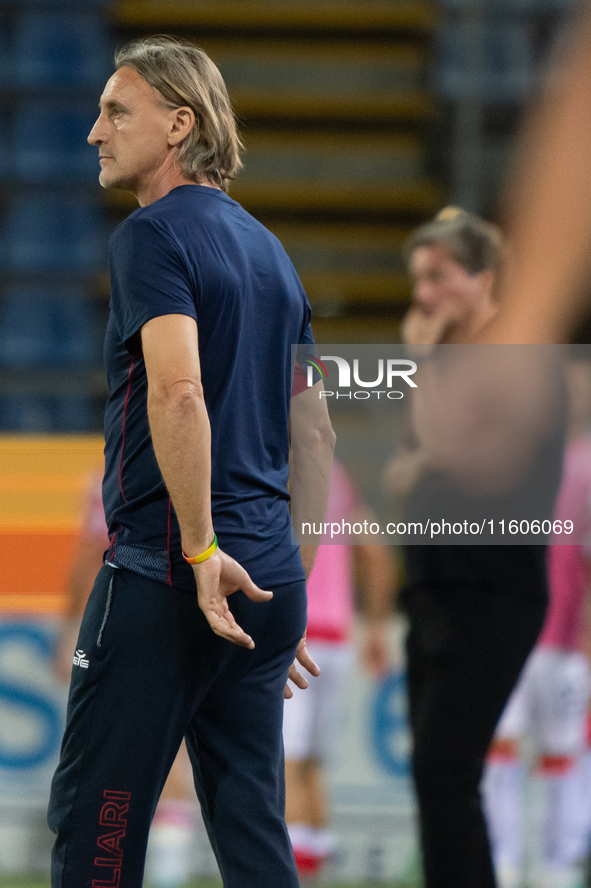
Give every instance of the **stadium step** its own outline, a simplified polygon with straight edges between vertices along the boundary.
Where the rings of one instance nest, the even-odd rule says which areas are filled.
[[[435,16],[434,4],[421,0],[400,0],[396,2],[381,0],[365,0],[361,3],[356,0],[316,0],[312,2],[299,2],[295,0],[245,0],[241,2],[214,0],[204,5],[191,0],[119,0],[112,13],[113,22],[119,26],[142,28],[149,22],[151,27],[170,28],[187,27],[194,28],[215,26],[219,28],[248,29],[282,28],[291,31],[318,31],[351,30],[357,32],[361,29],[430,31],[434,24]]]

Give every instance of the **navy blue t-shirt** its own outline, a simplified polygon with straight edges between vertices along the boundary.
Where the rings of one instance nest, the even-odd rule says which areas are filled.
[[[212,516],[220,546],[247,569],[256,583],[267,588],[305,578],[298,548],[292,545],[288,490],[288,426],[291,374],[291,344],[312,342],[309,304],[294,268],[278,240],[231,198],[220,191],[204,186],[184,185],[148,206],[135,211],[114,231],[109,244],[111,303],[105,343],[105,357],[110,393],[105,413],[106,463],[103,497],[111,544],[106,561],[191,592],[195,589],[193,569],[182,560],[179,525],[153,451],[147,413],[147,380],[141,349],[140,328],[152,318],[169,314],[186,314],[197,321],[203,390],[212,430]]]

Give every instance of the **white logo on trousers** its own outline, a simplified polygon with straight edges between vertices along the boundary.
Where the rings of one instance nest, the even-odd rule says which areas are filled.
[[[73,658],[73,666],[79,666],[83,668],[88,668],[89,664],[89,660],[85,658],[84,650],[78,649],[75,654]]]

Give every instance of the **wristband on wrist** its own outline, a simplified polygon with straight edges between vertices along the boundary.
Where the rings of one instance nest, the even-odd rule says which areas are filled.
[[[186,555],[184,551],[182,551],[182,555],[185,560],[190,564],[198,564],[203,562],[210,558],[214,553],[218,546],[217,537],[214,532],[214,538],[213,542],[210,547],[203,552],[199,555],[194,557],[190,557]]]

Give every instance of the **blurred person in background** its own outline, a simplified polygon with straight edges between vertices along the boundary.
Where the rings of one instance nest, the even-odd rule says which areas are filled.
[[[192,783],[190,763],[184,742],[167,778],[151,827],[147,861],[147,878],[157,888],[181,888],[191,875],[191,855],[196,830],[201,819]],[[76,646],[83,614],[97,574],[103,563],[104,553],[110,547],[102,500],[102,474],[95,472],[89,479],[84,502],[82,524],[67,585],[67,603],[52,662],[53,675],[62,683],[69,683],[71,676],[74,656],[78,653]]]
[[[334,847],[335,839],[330,827],[329,803],[324,782],[324,768],[334,754],[342,718],[347,684],[351,675],[354,652],[350,641],[354,608],[354,560],[358,562],[363,611],[366,616],[361,645],[361,660],[370,673],[377,678],[385,676],[389,668],[387,636],[387,619],[391,612],[394,579],[389,547],[378,545],[343,545],[321,544],[307,585],[308,595],[307,641],[310,654],[321,669],[320,675],[304,694],[298,694],[285,702],[283,733],[286,762],[286,820],[299,872],[302,877],[317,877]],[[352,485],[343,465],[334,459],[332,468],[326,521],[362,521],[368,514]]]
[[[497,310],[494,292],[505,254],[502,234],[497,226],[455,207],[446,207],[438,213],[434,220],[418,228],[404,246],[413,283],[412,303],[402,322],[401,336],[406,345],[427,345],[470,342],[479,330],[493,318]]]
[[[547,605],[545,546],[412,545],[405,548],[407,574],[399,600],[408,617],[407,660],[410,728],[413,736],[412,771],[418,799],[421,847],[426,888],[492,888],[496,885],[480,790],[486,755],[500,715],[542,627]],[[403,339],[412,346],[470,342],[496,314],[495,288],[504,258],[504,242],[498,227],[456,208],[447,208],[411,235],[407,248],[413,284],[412,304],[402,326]],[[415,442],[393,458],[384,475],[391,492],[408,494],[409,501],[421,484],[428,483],[430,464],[419,443]]]
[[[587,545],[549,545],[548,564],[550,604],[544,629],[503,714],[489,755],[484,786],[486,807],[498,877],[502,888],[516,888],[525,882],[522,867],[524,786],[525,766],[521,741],[529,739],[537,758],[539,775],[546,780],[545,813],[542,836],[542,871],[537,882],[542,888],[581,888],[584,882],[583,863],[587,853],[587,836],[591,811],[591,802],[581,771],[581,761],[587,747],[587,716],[591,686],[589,655],[591,648],[590,602],[591,559]],[[569,443],[565,454],[563,475],[555,510],[556,519],[576,521],[585,531],[585,536],[591,544],[591,366],[579,350],[568,363],[567,376],[569,395]]]
[[[89,477],[84,497],[81,526],[66,587],[66,607],[63,617],[52,660],[52,671],[59,682],[66,683],[70,681],[77,639],[84,610],[98,571],[102,565],[105,552],[109,545],[109,541],[102,500],[102,473],[93,472]]]

